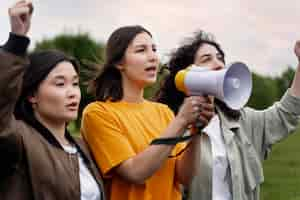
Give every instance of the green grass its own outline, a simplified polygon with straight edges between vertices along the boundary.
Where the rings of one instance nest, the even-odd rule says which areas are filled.
[[[300,128],[298,128],[296,132],[280,143],[273,146],[271,154],[269,158],[264,163],[264,168],[265,182],[262,184],[261,197],[262,200],[300,200]]]

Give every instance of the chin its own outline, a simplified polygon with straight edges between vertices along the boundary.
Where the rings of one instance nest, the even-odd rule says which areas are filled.
[[[75,115],[71,115],[65,116],[65,121],[69,122],[77,119],[78,115],[77,114]]]
[[[157,81],[156,78],[155,79],[151,79],[146,81],[146,85],[148,86],[153,84]]]

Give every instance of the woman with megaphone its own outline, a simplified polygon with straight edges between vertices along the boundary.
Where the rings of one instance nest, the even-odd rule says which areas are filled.
[[[272,106],[262,111],[258,111],[250,108],[242,108],[250,96],[251,86],[251,81],[247,67],[242,63],[235,63],[225,69],[225,55],[219,44],[215,42],[214,38],[209,34],[199,30],[194,37],[189,39],[172,53],[168,65],[169,72],[156,96],[156,101],[167,104],[176,114],[185,97],[191,95],[207,96],[207,101],[212,103],[215,111],[213,117],[207,125],[203,127],[201,133],[197,172],[188,191],[188,199],[225,200],[255,200],[259,199],[260,184],[264,181],[262,163],[267,156],[272,145],[287,137],[297,126],[300,113],[300,63],[298,67],[291,88],[287,90],[284,96]],[[300,40],[295,44],[295,53],[300,61]]]
[[[141,26],[125,26],[114,31],[109,38],[106,48],[106,62],[94,82],[94,89],[97,101],[90,104],[84,109],[81,129],[83,136],[88,143],[105,178],[109,200],[146,200],[150,199],[181,200],[181,189],[180,184],[188,185],[194,174],[197,152],[199,148],[199,137],[191,142],[187,150],[180,155],[185,145],[176,145],[170,139],[182,136],[188,126],[198,121],[206,125],[212,116],[214,107],[204,102],[205,98],[195,96],[186,98],[176,115],[165,105],[144,99],[143,95],[145,87],[155,82],[159,64],[159,60],[151,33]],[[199,110],[200,103],[203,110],[207,113],[200,115]]]

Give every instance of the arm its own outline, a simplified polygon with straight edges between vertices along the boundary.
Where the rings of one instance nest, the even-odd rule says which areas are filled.
[[[274,104],[274,105],[263,111],[257,111],[250,109],[246,109],[242,112],[244,127],[248,127],[247,133],[250,133],[249,137],[251,138],[254,145],[258,153],[260,153],[261,159],[266,159],[267,154],[270,150],[271,145],[279,141],[284,138],[295,129],[298,124],[298,118],[300,114],[300,41],[297,41],[295,45],[294,52],[297,57],[298,61],[298,65],[291,87],[281,99],[280,101]]]
[[[176,160],[176,176],[180,183],[187,187],[189,187],[190,184],[192,180],[196,173],[200,170],[199,167],[200,159],[199,161],[201,150],[201,135],[197,135],[192,138],[193,139],[189,142],[187,150],[185,151],[183,155]],[[202,103],[201,102],[202,111],[200,117],[200,121],[207,125],[212,117],[215,115],[213,103],[213,101],[211,98],[200,96]],[[193,135],[194,134],[198,131],[196,127],[191,129]]]
[[[11,26],[11,31],[9,39],[0,51],[0,57],[1,61],[0,66],[0,94],[1,98],[0,103],[2,111],[0,113],[0,119],[2,120],[13,113],[15,101],[16,103],[18,96],[13,94],[19,93],[22,75],[22,73],[24,70],[24,65],[28,62],[23,58],[29,44],[29,40],[26,36],[30,26],[31,13],[33,8],[31,3],[27,3],[24,1],[20,1],[10,8],[9,9],[10,22]],[[8,124],[3,121],[2,125]]]
[[[21,85],[24,66],[27,62],[23,57],[29,44],[29,40],[26,36],[30,26],[30,22],[32,9],[32,4],[21,1],[16,3],[13,7],[9,9],[10,22],[11,26],[11,31],[9,39],[5,45],[0,50],[0,92],[0,133],[10,124],[9,121],[12,120],[13,116],[14,107],[17,100]]]
[[[14,109],[15,104],[17,100],[21,85],[22,77],[22,73],[24,70],[24,65],[28,62],[21,56],[25,55],[26,50],[29,43],[29,39],[25,37],[26,31],[15,23],[18,18],[16,15],[26,14],[26,11],[18,12],[19,8],[16,8],[17,4],[14,7],[10,8],[9,12],[11,23],[12,33],[11,31],[9,39],[7,42],[0,50],[0,120],[0,154],[1,158],[6,159],[1,166],[1,173],[4,173],[4,169],[8,169],[8,167],[15,163],[18,159],[20,143],[20,138],[15,134],[16,127],[15,120],[13,115]],[[27,24],[26,16],[23,25]],[[24,30],[22,35],[21,30]],[[21,9],[24,5],[22,4]]]
[[[142,184],[158,170],[161,166],[168,158],[172,151],[175,145],[149,145],[145,150],[130,158],[124,161],[118,166],[115,169],[117,173],[127,180],[133,183],[138,184]],[[186,122],[178,117],[173,120],[164,132],[161,137],[175,137],[180,136],[184,132],[185,128],[185,124]]]
[[[168,158],[175,146],[167,145],[151,145],[141,153],[125,161],[116,169],[119,174],[129,180],[136,183],[144,183],[146,179],[154,174]],[[185,99],[177,115],[167,128],[163,134],[162,132],[161,138],[168,137],[176,137],[181,136],[188,126],[195,123],[197,119],[207,125],[210,119],[212,118],[214,109],[212,103],[208,98],[199,96],[189,97]],[[198,155],[200,148],[200,137],[196,135],[190,143],[188,148],[180,159],[177,159],[175,169],[176,176],[180,183],[185,185],[189,185],[195,172]],[[201,105],[203,111],[199,112],[199,105]]]
[[[176,175],[180,183],[187,187],[190,185],[192,179],[198,170],[200,170],[198,164],[201,162],[199,161],[200,149],[201,135],[196,135],[189,144],[188,148],[184,153],[182,157],[176,160]]]

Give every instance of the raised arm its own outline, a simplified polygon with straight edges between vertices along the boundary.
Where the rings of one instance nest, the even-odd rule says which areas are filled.
[[[255,145],[257,152],[259,152],[262,160],[267,156],[271,146],[286,137],[295,130],[299,122],[300,110],[300,41],[297,41],[294,48],[295,55],[297,56],[298,64],[294,78],[290,89],[284,95],[279,102],[277,102],[272,106],[262,111],[258,111],[251,109],[244,109],[242,113],[243,119],[244,127],[248,127],[249,137]]]
[[[33,9],[32,4],[24,1],[19,1],[21,2],[16,3],[13,7],[9,8],[9,13],[11,28],[11,32],[8,40],[4,46],[0,50],[0,113],[0,132],[2,132],[6,126],[8,126],[13,114],[15,103],[17,100],[21,85],[24,66],[27,62],[25,58],[26,49],[29,43],[29,40],[26,35],[29,29],[30,25],[31,14]]]
[[[0,166],[0,174],[5,173],[8,168],[15,162],[18,160],[20,142],[20,138],[16,133],[16,122],[13,115],[15,103],[16,103],[21,86],[22,80],[22,75],[24,70],[24,66],[27,62],[25,58],[25,53],[30,40],[26,36],[30,26],[30,20],[31,16],[30,11],[32,7],[31,3],[27,3],[23,1],[18,3],[9,9],[9,13],[11,25],[11,32],[8,40],[4,46],[0,48],[0,157],[4,160]]]

